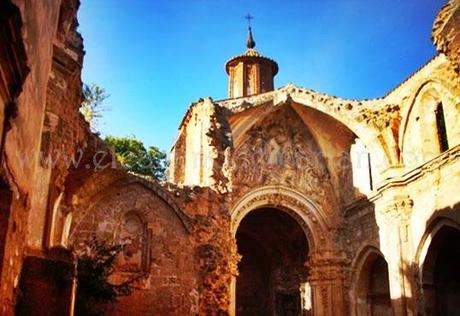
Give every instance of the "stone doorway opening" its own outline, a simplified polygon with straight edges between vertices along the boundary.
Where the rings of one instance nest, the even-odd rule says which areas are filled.
[[[389,280],[388,265],[382,254],[377,250],[371,248],[364,257],[364,260],[360,269],[356,291],[357,297],[356,314],[360,316],[370,315],[375,316],[383,315],[381,316],[393,315],[392,304],[390,295]]]
[[[427,315],[460,315],[460,276],[458,269],[460,266],[460,230],[446,225],[441,228],[433,237],[423,264],[422,276],[423,292],[425,300],[425,311]]]
[[[311,290],[307,281],[308,269],[306,265],[309,250],[309,246],[305,233],[299,224],[292,216],[285,212],[274,208],[260,208],[252,211],[244,217],[237,229],[236,236],[238,251],[242,257],[238,267],[239,274],[236,281],[236,302],[235,311],[237,316],[285,316],[312,315],[312,307]]]

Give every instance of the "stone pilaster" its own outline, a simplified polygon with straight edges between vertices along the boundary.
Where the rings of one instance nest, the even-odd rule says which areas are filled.
[[[313,255],[309,261],[309,281],[312,289],[313,303],[313,315],[330,315],[332,316],[347,315],[347,309],[344,294],[346,291],[344,284],[345,276],[345,257],[339,254],[333,254],[325,256],[319,255],[317,256]]]
[[[413,202],[407,195],[394,197],[383,211],[383,215],[385,222],[385,234],[381,234],[382,238],[382,247],[388,261],[389,282],[391,298],[395,316],[408,316],[415,315],[414,306],[414,275],[411,260],[412,252],[409,227],[412,210]]]

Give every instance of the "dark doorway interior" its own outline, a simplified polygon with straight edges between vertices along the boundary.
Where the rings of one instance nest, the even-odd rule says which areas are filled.
[[[236,288],[236,316],[268,316],[309,315],[310,310],[303,308],[301,289],[306,282],[307,276],[307,268],[305,264],[308,253],[308,245],[304,231],[292,216],[280,210],[266,208],[252,211],[244,218],[239,227],[236,235],[238,248],[238,252],[242,255],[242,259],[238,267],[239,271]]]
[[[370,309],[370,315],[375,316],[387,316],[393,314],[392,309],[389,286],[389,280],[388,267],[386,262],[381,256],[377,256],[372,264],[370,272],[368,302]]]
[[[449,226],[445,226],[439,230],[434,237],[429,248],[423,267],[423,291],[425,299],[426,315],[441,316],[460,315],[460,275],[459,271],[460,265],[460,231]]]

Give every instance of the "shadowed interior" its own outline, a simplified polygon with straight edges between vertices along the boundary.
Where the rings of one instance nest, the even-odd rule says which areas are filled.
[[[304,232],[298,223],[288,214],[282,211],[274,209],[259,209],[251,212],[243,219],[238,229],[236,237],[237,238],[238,252],[243,256],[239,265],[239,273],[236,290],[236,314],[240,316],[251,315],[306,315],[302,312],[305,304],[302,300],[302,288],[305,284],[308,270],[305,266],[308,253],[308,244]]]

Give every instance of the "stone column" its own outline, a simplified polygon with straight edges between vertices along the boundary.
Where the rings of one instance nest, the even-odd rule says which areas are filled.
[[[385,227],[381,227],[380,232],[382,250],[386,257],[388,265],[390,293],[395,316],[408,316],[415,315],[414,304],[414,286],[415,282],[414,275],[414,270],[412,266],[412,249],[410,239],[409,225],[412,212],[413,201],[407,196],[397,196],[386,207],[383,213]]]
[[[345,315],[349,315],[345,301],[346,290],[344,285],[345,275],[345,263],[344,256],[336,255],[320,256],[313,256],[309,262],[309,281],[312,289],[313,303],[313,315],[317,316],[324,315],[336,316]]]

